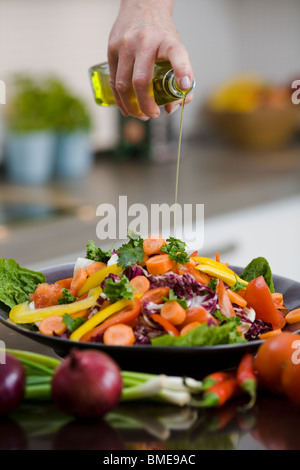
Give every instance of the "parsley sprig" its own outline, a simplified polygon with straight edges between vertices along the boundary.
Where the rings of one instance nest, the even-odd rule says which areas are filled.
[[[77,299],[77,297],[73,296],[69,290],[65,288],[63,288],[62,292],[63,296],[60,298],[58,298],[58,304],[60,305],[72,303],[76,301]]]
[[[166,302],[168,301],[172,301],[174,300],[178,302],[183,308],[187,310],[188,308],[188,307],[185,296],[184,298],[178,298],[174,292],[173,289],[170,288],[169,292],[169,296],[168,298],[164,297],[163,298]]]
[[[235,284],[232,287],[231,285],[231,290],[235,292],[237,292],[237,291],[245,289],[247,286],[247,284],[242,282],[237,279],[237,276],[235,276],[236,280]]]
[[[101,248],[97,248],[94,241],[90,240],[86,246],[86,258],[94,261],[107,263],[107,261],[111,258],[112,254],[112,247],[107,251],[102,250]]]
[[[115,302],[122,299],[128,299],[133,300],[133,288],[130,284],[129,280],[124,274],[120,280],[121,281],[110,278],[106,280],[106,284],[103,292],[106,296],[111,302]]]
[[[143,247],[143,238],[134,232],[128,229],[128,233],[129,241],[123,244],[120,248],[117,249],[118,255],[118,260],[117,265],[125,268],[133,265],[142,263],[145,257],[145,253]]]
[[[71,333],[81,326],[85,321],[86,320],[82,317],[74,318],[69,315],[65,313],[63,316],[63,322],[66,324],[67,328]]]
[[[190,259],[189,255],[185,252],[186,247],[186,243],[174,237],[171,237],[166,240],[167,244],[162,247],[161,250],[162,251],[168,254],[170,258],[171,259],[177,263],[183,265],[189,262],[191,260]]]

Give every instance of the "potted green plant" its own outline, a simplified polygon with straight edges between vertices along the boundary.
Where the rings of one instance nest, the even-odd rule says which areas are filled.
[[[10,81],[12,88],[5,110],[5,121],[6,133],[4,141],[4,161],[9,179],[14,182],[24,184],[42,184],[48,181],[52,177],[54,166],[54,152],[56,140],[54,129],[55,107],[47,88],[44,84],[40,84],[38,80],[25,75],[18,74]]]
[[[92,126],[91,117],[88,109],[83,100],[71,93],[62,83],[55,79],[51,79],[48,83],[49,90],[51,90],[51,95],[56,97],[57,108],[56,119],[57,140],[56,157],[56,172],[59,177],[66,178],[79,178],[85,176],[91,168],[93,161],[93,154],[90,141],[90,131]]]

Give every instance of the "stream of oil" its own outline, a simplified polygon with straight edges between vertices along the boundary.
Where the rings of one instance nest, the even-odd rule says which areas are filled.
[[[180,165],[181,145],[182,136],[183,118],[184,107],[185,101],[185,96],[182,101],[181,114],[180,120],[179,135],[178,143],[177,156],[176,179],[175,184],[175,196],[174,217],[174,236],[176,239],[177,212],[178,192],[179,181]]]

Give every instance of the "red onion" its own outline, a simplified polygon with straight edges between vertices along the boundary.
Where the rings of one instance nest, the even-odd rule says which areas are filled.
[[[6,354],[5,363],[0,365],[0,415],[8,414],[16,409],[21,403],[24,397],[25,392],[26,378],[25,370],[23,366],[19,360],[9,354]]]
[[[122,389],[122,378],[120,369],[116,362],[108,355],[99,351],[93,350],[79,350],[73,349],[70,353],[55,370],[52,381],[52,395],[53,401],[58,408],[62,411],[80,418],[89,419],[96,419],[101,417],[116,406],[120,400]]]

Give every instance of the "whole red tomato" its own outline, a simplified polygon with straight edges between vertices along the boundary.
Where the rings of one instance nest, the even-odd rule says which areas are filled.
[[[287,332],[282,333],[272,337],[267,340],[259,347],[255,361],[255,366],[258,376],[259,382],[265,387],[271,391],[280,394],[284,394],[284,389],[282,383],[282,377],[283,371],[292,360],[293,354],[295,354],[295,342],[298,338],[296,334]]]
[[[300,348],[299,350],[300,343],[299,339],[294,342],[294,350],[291,361],[287,363],[283,370],[282,377],[282,385],[284,393],[292,402],[299,406],[300,406]]]

